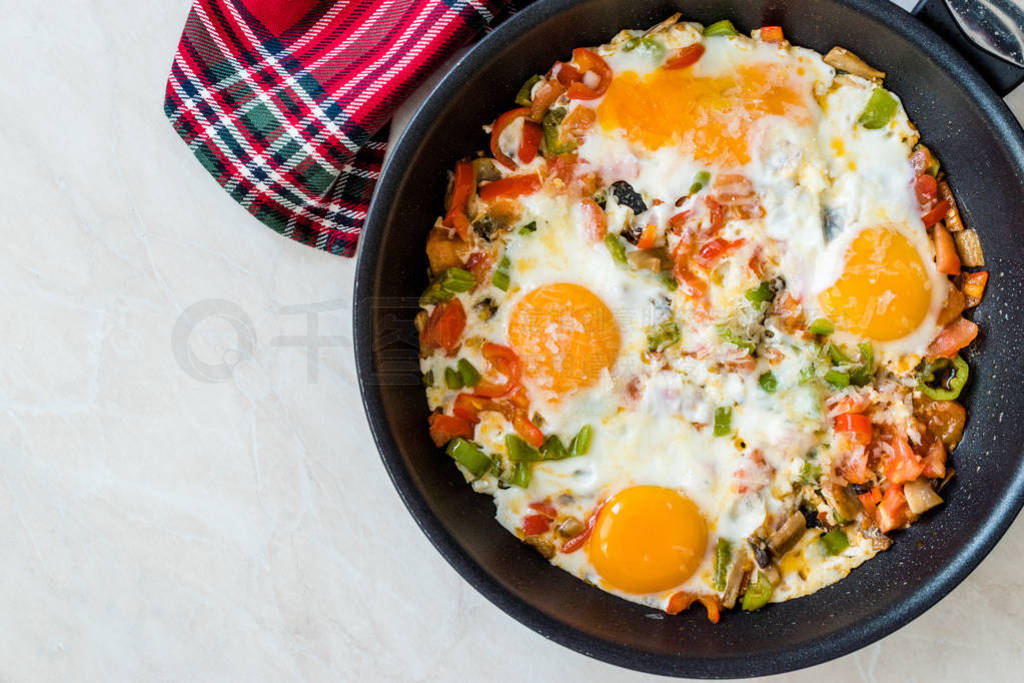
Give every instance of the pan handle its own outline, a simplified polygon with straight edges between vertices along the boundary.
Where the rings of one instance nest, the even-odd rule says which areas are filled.
[[[911,12],[956,49],[993,87],[1001,96],[1005,96],[1024,80],[1024,3],[1020,0],[920,0]]]

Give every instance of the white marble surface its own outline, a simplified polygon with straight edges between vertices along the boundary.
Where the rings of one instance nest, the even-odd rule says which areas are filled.
[[[355,263],[291,243],[257,224],[220,190],[173,133],[161,111],[163,84],[188,4],[182,0],[147,2],[87,0],[59,3],[0,1],[3,75],[0,79],[0,180],[5,256],[0,274],[0,577],[0,681],[110,680],[551,680],[568,681],[655,680],[596,662],[545,640],[506,616],[466,585],[428,544],[397,497],[378,459],[360,407],[352,354],[349,307]],[[907,628],[848,657],[791,676],[791,680],[1017,680],[1024,635],[1024,582],[1017,568],[1024,549],[1024,527],[1018,522],[983,565],[950,596]],[[225,318],[206,318],[187,343],[199,360],[234,365],[226,381],[200,381],[174,358],[173,329],[187,308],[198,315],[209,300],[228,301],[247,315],[255,332],[253,357],[238,359],[234,333]],[[304,348],[275,342],[276,337],[305,334],[306,318],[288,308],[319,303],[320,333],[338,338],[310,364]]]

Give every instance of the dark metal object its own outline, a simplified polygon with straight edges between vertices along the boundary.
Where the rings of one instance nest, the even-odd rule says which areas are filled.
[[[540,634],[584,654],[637,670],[689,677],[736,677],[776,673],[823,662],[865,646],[911,621],[951,590],[982,560],[1013,520],[1024,501],[1024,457],[1018,426],[1024,418],[1024,364],[1019,359],[1018,340],[1024,337],[1024,312],[1018,300],[1024,283],[1024,244],[1016,224],[1024,199],[1024,133],[992,88],[946,43],[894,4],[864,0],[770,0],[669,2],[660,0],[548,0],[532,5],[495,30],[461,60],[422,105],[394,150],[382,175],[360,245],[355,294],[356,360],[368,419],[388,473],[416,521],[456,571],[502,609]],[[573,46],[603,43],[622,27],[646,28],[676,11],[705,24],[727,17],[743,30],[778,23],[792,42],[824,52],[839,43],[888,73],[887,86],[899,95],[949,176],[965,222],[980,233],[992,276],[984,301],[974,314],[983,336],[968,355],[973,375],[965,395],[970,417],[965,439],[952,457],[959,474],[943,492],[947,503],[907,531],[896,534],[894,546],[838,583],[808,597],[770,606],[756,613],[726,612],[717,626],[709,624],[699,609],[670,617],[608,595],[555,568],[495,523],[491,498],[474,493],[426,434],[427,410],[416,365],[417,348],[412,325],[416,297],[425,285],[423,247],[426,234],[441,209],[446,173],[457,159],[487,146],[479,126],[509,107],[517,88],[530,75],[569,55]]]

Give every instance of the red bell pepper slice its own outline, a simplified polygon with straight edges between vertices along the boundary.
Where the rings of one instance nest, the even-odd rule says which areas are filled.
[[[446,227],[454,228],[460,237],[464,240],[468,238],[469,228],[469,221],[467,215],[467,208],[469,199],[473,191],[475,182],[475,175],[471,161],[463,160],[456,164],[452,195],[450,207],[443,222]]]
[[[458,344],[466,324],[466,316],[462,303],[457,299],[452,299],[451,301],[439,304],[434,308],[429,317],[423,333],[423,346],[428,351],[439,348],[444,350],[449,356]]]
[[[516,120],[521,117],[527,116],[531,112],[529,108],[523,107],[508,111],[500,115],[493,124],[490,139],[490,150],[495,160],[510,169],[515,168],[516,164],[500,147],[500,138],[503,132]]]
[[[540,178],[535,174],[510,176],[486,183],[479,190],[480,199],[485,202],[490,202],[500,198],[514,198],[535,193],[540,189],[542,184]]]
[[[523,520],[523,533],[528,536],[541,534],[547,532],[550,527],[550,519],[544,515],[538,514],[526,516]]]
[[[671,596],[665,610],[668,615],[675,615],[687,609],[695,602],[699,602],[705,607],[708,620],[712,623],[718,623],[720,618],[720,607],[717,598],[713,596],[700,596],[681,591]]]
[[[669,58],[663,66],[666,69],[681,69],[686,68],[696,63],[705,52],[705,46],[699,43],[695,43],[679,50],[674,56]]]
[[[936,223],[933,228],[933,240],[936,252],[935,260],[937,270],[942,273],[950,275],[959,275],[961,270],[961,262],[952,236],[943,225]]]
[[[567,96],[571,99],[595,99],[603,95],[607,90],[613,78],[613,72],[604,59],[591,51],[584,48],[576,48],[573,52],[572,64],[581,72],[580,80],[574,82],[569,85]],[[598,80],[594,87],[585,86],[586,74],[589,72],[595,74]]]
[[[934,225],[945,217],[949,209],[949,202],[946,200],[945,200],[939,202],[930,210],[921,216],[926,228]]]
[[[547,501],[541,501],[537,502],[532,502],[528,505],[531,509],[551,519],[557,518],[558,514],[557,509]]]
[[[505,379],[503,382],[494,382],[488,379],[481,380],[474,388],[474,393],[478,396],[493,398],[501,397],[509,393],[518,385],[521,374],[521,367],[518,357],[511,348],[486,341],[481,349],[481,353],[488,362],[491,369],[503,375]]]
[[[722,238],[715,237],[702,246],[696,256],[695,261],[700,265],[706,268],[711,268],[725,255],[733,251],[741,246],[745,243],[745,239],[730,240],[726,240]]]
[[[473,439],[474,427],[472,423],[460,417],[438,413],[432,413],[428,419],[430,435],[436,446],[441,447],[453,438],[460,437],[467,439]]]
[[[531,103],[530,112],[530,118],[534,121],[541,121],[545,113],[550,107],[566,90],[566,86],[561,84],[557,79],[552,79],[544,82],[535,90]]]
[[[525,164],[532,162],[537,155],[543,134],[542,126],[532,121],[526,120],[523,124],[522,134],[519,146],[517,152],[520,160]]]

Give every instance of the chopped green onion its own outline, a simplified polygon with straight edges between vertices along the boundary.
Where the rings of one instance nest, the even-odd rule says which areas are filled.
[[[816,370],[814,365],[807,365],[800,370],[799,377],[799,384],[807,384],[814,380],[817,376]]]
[[[731,433],[732,407],[720,407],[715,409],[714,418],[714,423],[713,432],[714,436],[725,436]]]
[[[842,529],[836,528],[823,535],[820,539],[828,555],[837,555],[850,546],[848,538]]]
[[[772,299],[774,295],[774,292],[769,281],[763,281],[758,287],[749,289],[745,293],[746,298],[753,304],[758,307],[762,304]]]
[[[532,103],[532,90],[536,83],[541,80],[541,75],[533,75],[522,85],[515,98],[515,102],[521,106],[530,106]]]
[[[802,485],[814,485],[818,483],[822,474],[820,465],[809,461],[804,461],[798,479],[798,483]]]
[[[458,370],[449,367],[445,369],[445,382],[449,390],[458,390],[463,388],[463,378]]]
[[[663,285],[670,291],[675,291],[679,285],[671,272],[663,272],[658,276]]]
[[[762,608],[770,601],[773,591],[773,587],[771,581],[763,572],[759,572],[756,581],[750,584],[743,596],[741,606],[743,610],[752,611]]]
[[[812,333],[819,335],[831,335],[835,330],[834,324],[826,318],[818,318],[811,322],[807,329]]]
[[[446,449],[447,454],[455,460],[476,477],[482,476],[491,466],[491,459],[487,456],[475,445],[460,437],[456,437],[449,442]]]
[[[439,280],[430,284],[420,297],[419,302],[419,306],[424,306],[446,302],[453,298],[454,293],[441,287]]]
[[[861,365],[857,368],[851,371],[850,376],[851,383],[857,386],[864,386],[870,384],[874,378],[874,355],[873,346],[867,342],[863,342],[858,345],[861,355]]]
[[[830,385],[836,388],[841,389],[848,387],[850,383],[850,373],[845,372],[834,369],[831,369],[825,373],[824,378]]]
[[[778,383],[776,378],[771,371],[767,371],[759,376],[758,381],[760,387],[767,393],[772,394],[777,390]]]
[[[507,271],[500,270],[496,270],[492,277],[492,284],[499,289],[503,291],[507,291],[510,285],[510,277]]]
[[[714,585],[717,591],[724,591],[726,587],[728,570],[731,561],[732,551],[731,543],[727,540],[723,538],[719,538],[716,546],[714,572]]]
[[[703,35],[707,37],[724,36],[733,36],[738,35],[738,32],[730,20],[721,20],[706,27],[703,32]]]
[[[572,151],[576,146],[574,142],[570,142],[566,143],[561,140],[560,131],[560,125],[564,119],[567,112],[565,108],[561,107],[549,109],[542,121],[544,152],[544,156],[548,157],[555,156]]]
[[[967,382],[969,375],[969,367],[959,354],[952,359],[941,358],[923,364],[918,374],[918,386],[922,393],[935,400],[948,401],[957,399]]]
[[[841,350],[839,346],[830,342],[826,347],[826,351],[834,365],[848,365],[852,364],[853,360]]]
[[[718,324],[716,329],[721,340],[751,352],[755,350],[755,345],[750,341],[743,338],[734,330],[723,324]]]
[[[510,484],[518,487],[525,488],[529,486],[532,476],[532,471],[530,463],[526,462],[517,462],[514,466],[512,476],[510,480]]]
[[[627,263],[626,251],[624,245],[618,236],[610,232],[604,236],[604,242],[614,261],[623,265]]]
[[[676,322],[669,320],[656,325],[645,328],[648,344],[648,349],[653,352],[659,352],[671,346],[680,340],[680,331]]]
[[[559,460],[567,458],[570,454],[557,435],[551,435],[546,437],[540,449],[541,458],[545,460]]]
[[[468,360],[463,358],[458,361],[457,366],[458,372],[461,377],[463,386],[468,387],[473,387],[480,381],[481,375],[477,370]]]
[[[440,284],[443,289],[456,293],[468,291],[474,287],[476,283],[475,276],[470,272],[460,268],[452,267],[445,270],[440,280]]]
[[[539,451],[519,437],[509,433],[505,438],[506,451],[510,460],[514,462],[521,462],[536,461],[541,459],[541,455]]]
[[[883,88],[876,87],[873,91],[858,119],[860,124],[869,129],[878,129],[884,126],[891,120],[897,109],[897,101],[893,95]]]
[[[538,229],[535,221],[531,221],[531,222],[525,225],[518,230],[518,236],[524,236],[534,232]]]
[[[703,187],[707,185],[710,180],[710,172],[702,171],[696,174],[693,182],[689,190],[690,195],[694,194],[700,191]]]
[[[633,50],[640,45],[641,37],[635,36],[626,41],[624,45],[623,50],[628,52]]]
[[[648,35],[641,37],[634,37],[627,40],[624,46],[624,51],[631,51],[641,46],[644,51],[655,57],[659,56],[665,50],[658,41]]]
[[[432,387],[434,383],[434,375],[433,370],[429,370],[423,375],[422,380],[424,387]]]
[[[490,469],[490,473],[494,476],[499,479],[503,478],[504,470],[502,459],[499,457],[495,456]]]
[[[580,456],[585,455],[588,451],[590,446],[592,435],[592,429],[590,425],[583,425],[570,443],[569,451],[572,456]]]

